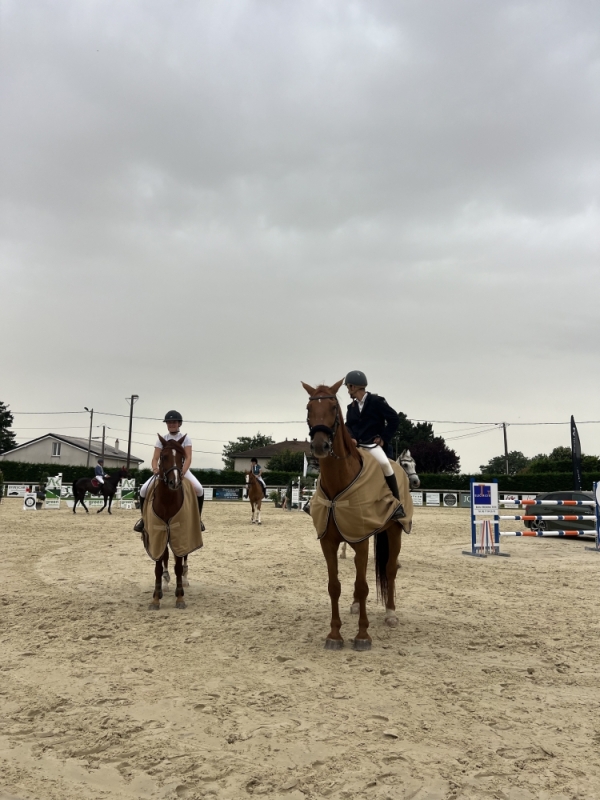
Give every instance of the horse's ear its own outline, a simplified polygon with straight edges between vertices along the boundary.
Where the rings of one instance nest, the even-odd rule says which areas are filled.
[[[183,446],[183,442],[184,442],[187,435],[188,434],[184,434],[178,441],[177,443]]]
[[[316,391],[314,388],[307,384],[303,382],[301,382],[303,387],[311,397]]]
[[[333,394],[337,394],[338,391],[344,382],[344,378],[343,378],[331,387],[332,391]]]
[[[411,456],[410,450],[406,449],[403,454],[404,457],[408,459],[412,457]]]
[[[159,440],[163,446],[163,447],[167,446],[167,441],[158,433],[157,435]]]

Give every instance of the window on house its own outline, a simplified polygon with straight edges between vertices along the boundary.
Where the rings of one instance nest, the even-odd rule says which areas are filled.
[[[53,457],[57,457],[61,455],[61,443],[59,442],[53,442],[52,445],[52,455]]]

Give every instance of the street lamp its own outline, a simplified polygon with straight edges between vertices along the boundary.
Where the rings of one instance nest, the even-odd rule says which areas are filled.
[[[125,398],[130,404],[130,410],[129,429],[128,442],[127,459],[126,468],[128,471],[130,466],[131,448],[132,426],[133,411],[133,407],[135,403],[139,398],[139,396],[134,394],[129,398]]]
[[[93,417],[94,409],[89,409],[88,407],[84,407],[85,410],[90,413],[90,425],[88,443],[88,449],[87,456],[86,467],[89,467],[91,445],[92,433]]]

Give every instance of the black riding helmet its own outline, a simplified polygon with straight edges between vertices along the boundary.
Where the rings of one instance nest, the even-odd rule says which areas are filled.
[[[175,421],[181,423],[183,422],[183,418],[179,412],[175,410],[169,410],[165,415],[164,422]]]
[[[359,387],[366,387],[368,384],[366,375],[361,371],[357,370],[353,370],[348,373],[345,378],[344,384],[346,385],[350,384]]]

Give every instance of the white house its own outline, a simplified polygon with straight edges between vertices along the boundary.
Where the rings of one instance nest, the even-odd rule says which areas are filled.
[[[59,435],[53,433],[49,433],[36,438],[0,455],[0,462],[5,461],[51,464],[56,463],[57,467],[62,466],[86,466],[88,458],[88,440],[83,438]],[[106,470],[125,466],[127,461],[127,453],[105,443],[104,454],[104,466]],[[89,464],[93,468],[101,455],[102,447],[101,442],[91,440]],[[130,468],[137,469],[144,461],[132,455],[130,459]]]
[[[307,440],[299,441],[297,439],[287,440],[263,447],[232,454],[231,458],[234,459],[234,469],[237,471],[246,471],[250,470],[251,458],[256,457],[259,463],[266,472],[268,468],[269,459],[275,455],[288,451],[295,453],[305,453],[308,457],[310,454],[310,444]]]

